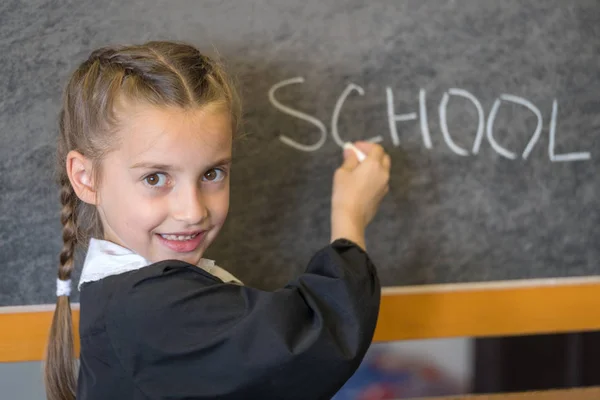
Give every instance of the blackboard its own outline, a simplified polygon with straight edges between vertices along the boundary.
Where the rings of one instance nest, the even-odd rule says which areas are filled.
[[[53,303],[57,258],[61,245],[58,193],[51,177],[61,91],[70,72],[96,47],[112,43],[138,43],[155,38],[191,41],[210,55],[220,54],[238,80],[245,107],[244,135],[236,140],[230,217],[222,233],[207,255],[251,285],[273,290],[301,271],[313,252],[328,243],[331,178],[342,157],[338,141],[379,138],[393,159],[391,191],[368,231],[368,246],[385,286],[599,275],[600,267],[599,161],[600,157],[600,5],[596,0],[560,1],[479,0],[419,1],[220,1],[31,1],[3,0],[0,9],[0,306]],[[310,151],[298,150],[298,145],[311,146]]]

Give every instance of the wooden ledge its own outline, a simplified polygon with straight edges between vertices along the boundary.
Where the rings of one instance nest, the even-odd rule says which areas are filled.
[[[378,342],[417,339],[500,336],[600,330],[600,277],[582,278],[533,280],[469,284],[433,285],[409,287],[388,287],[383,290],[380,314],[374,340]],[[0,362],[13,362],[42,360],[54,306],[50,305],[0,308]],[[79,326],[79,304],[73,304],[74,326]],[[77,344],[79,339],[76,333]]]
[[[600,399],[600,388],[593,387],[595,388],[587,388],[560,390],[539,391],[505,394],[479,395],[460,396],[448,397],[439,397],[420,400],[596,400]]]
[[[432,285],[409,287],[384,288],[377,330],[375,336],[375,341],[385,341],[455,337],[480,337],[573,332],[600,330],[600,281],[600,277],[587,277],[583,278],[543,279],[467,284]]]

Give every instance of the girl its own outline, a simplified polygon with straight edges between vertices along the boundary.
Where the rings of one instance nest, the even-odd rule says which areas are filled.
[[[45,375],[49,400],[184,399],[329,399],[356,370],[371,342],[378,314],[380,287],[374,267],[365,251],[364,231],[387,191],[390,159],[379,145],[357,143],[368,156],[361,164],[349,150],[334,177],[331,216],[332,230],[331,243],[315,253],[304,273],[279,291],[266,292],[242,285],[237,279],[201,256],[219,233],[228,212],[232,142],[241,115],[237,94],[220,66],[189,45],[171,42],[150,42],[143,45],[98,49],[74,72],[66,88],[60,118],[58,164],[64,245],[60,255],[57,285],[57,305],[50,334]],[[74,254],[78,245],[88,246],[80,283],[80,367],[76,379],[69,297]]]

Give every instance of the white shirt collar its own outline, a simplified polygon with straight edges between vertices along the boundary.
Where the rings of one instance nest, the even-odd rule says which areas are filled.
[[[142,268],[151,264],[145,258],[134,252],[121,246],[109,241],[91,238],[89,244],[81,276],[78,287],[79,290],[82,284],[89,282],[98,281],[112,275],[116,275]],[[217,266],[214,261],[202,258],[197,265],[201,268],[225,282],[243,284],[240,280],[225,270]]]

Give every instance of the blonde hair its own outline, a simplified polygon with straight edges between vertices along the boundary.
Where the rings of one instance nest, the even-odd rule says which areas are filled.
[[[94,182],[100,182],[101,162],[104,156],[118,145],[118,138],[114,134],[118,124],[123,102],[140,102],[153,106],[175,106],[183,108],[201,107],[210,104],[216,104],[227,109],[231,114],[233,132],[237,131],[241,118],[240,102],[232,82],[220,64],[199,52],[195,47],[185,43],[161,41],[154,41],[139,45],[106,47],[96,50],[73,73],[65,89],[59,120],[59,133],[57,149],[57,179],[60,187],[61,215],[63,246],[59,258],[58,277],[61,281],[70,279],[74,264],[75,249],[79,246],[86,247],[90,237],[103,237],[102,226],[95,207],[79,200],[70,183],[66,169],[66,158],[69,151],[76,150],[92,161]],[[48,342],[44,376],[48,400],[75,400],[76,384],[76,370],[71,310],[69,296],[58,296]]]

